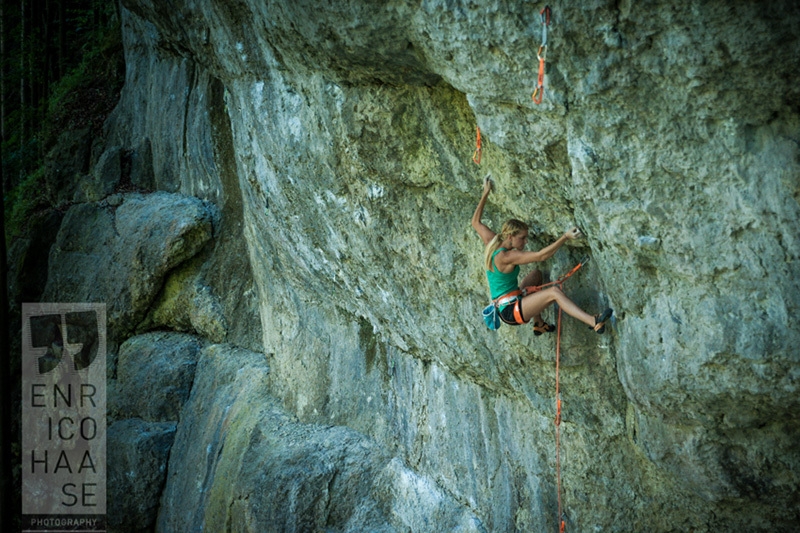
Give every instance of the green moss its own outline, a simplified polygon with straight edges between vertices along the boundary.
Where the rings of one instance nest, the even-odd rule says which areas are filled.
[[[6,177],[5,187],[10,188],[4,197],[5,219],[5,234],[7,240],[27,234],[27,222],[36,211],[51,206],[45,196],[45,169],[42,158],[54,145],[61,133],[90,127],[95,134],[101,132],[103,123],[116,104],[124,81],[124,60],[120,26],[113,3],[104,7],[107,24],[95,26],[80,39],[80,61],[61,78],[51,85],[49,95],[40,103],[38,108],[11,109],[6,121],[7,137],[2,147],[4,172]],[[31,129],[21,143],[21,134],[25,123]]]
[[[84,46],[80,63],[70,70],[55,84],[47,103],[47,119],[44,123],[41,136],[45,152],[54,144],[59,135],[65,131],[90,127],[93,132],[99,133],[106,118],[116,105],[124,79],[124,58],[120,27],[116,17],[111,17],[112,24],[95,28]]]
[[[368,372],[371,371],[374,365],[377,352],[377,342],[372,330],[372,325],[366,319],[360,318],[359,321],[359,344],[364,350]]]
[[[26,235],[30,218],[38,210],[48,207],[47,201],[44,195],[44,169],[40,167],[37,171],[24,178],[4,199],[5,217],[5,232],[6,242],[11,242],[15,238]]]
[[[211,530],[225,531],[225,524],[229,523],[232,506],[241,498],[247,499],[250,495],[247,490],[242,494],[241,480],[251,478],[242,471],[248,469],[246,463],[260,455],[252,449],[258,447],[257,427],[263,418],[261,405],[245,395],[236,399],[222,436],[224,443],[216,465],[213,482],[208,489],[209,493],[208,502],[204,515],[206,529]]]
[[[193,258],[175,269],[167,278],[161,291],[146,318],[137,329],[141,332],[165,326],[180,331],[192,331],[191,322],[189,312],[195,292],[195,282],[202,264],[202,258]]]

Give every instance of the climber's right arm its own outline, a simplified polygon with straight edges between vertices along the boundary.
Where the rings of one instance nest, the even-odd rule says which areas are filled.
[[[487,179],[484,183],[483,193],[474,213],[472,217],[472,226],[479,235],[486,246],[496,235],[489,227],[482,223],[481,219],[485,205],[492,188],[491,181]]]

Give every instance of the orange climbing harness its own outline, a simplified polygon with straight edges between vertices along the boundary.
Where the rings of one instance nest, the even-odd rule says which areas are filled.
[[[545,6],[540,12],[540,15],[542,23],[542,42],[538,50],[537,55],[539,63],[537,82],[537,86],[532,95],[532,99],[536,105],[541,104],[543,99],[544,87],[545,64],[547,48],[547,27],[549,26],[551,13],[549,6]]]
[[[474,163],[480,165],[482,150],[481,139],[480,128],[476,126],[476,148],[473,155],[472,159]]]
[[[546,288],[557,285],[561,287],[564,281],[570,277],[589,261],[589,257],[587,256],[571,270],[556,280],[554,281],[534,286],[528,286],[508,292],[493,300],[492,304],[499,307],[512,303],[519,299],[524,297],[529,294],[540,291]],[[519,315],[515,314],[519,325],[525,323]]]
[[[555,426],[555,441],[556,446],[555,455],[556,470],[557,502],[558,507],[557,521],[559,524],[559,533],[565,533],[565,521],[563,516],[562,503],[561,471],[560,456],[560,429],[562,409],[562,403],[560,395],[560,346],[562,314],[561,308],[559,306],[557,317],[556,353],[555,384],[556,415],[554,420]],[[523,294],[539,291],[547,287],[556,286],[563,288],[564,281],[570,277],[591,259],[587,256],[571,270],[557,280],[552,282],[537,286],[525,287],[522,291]]]

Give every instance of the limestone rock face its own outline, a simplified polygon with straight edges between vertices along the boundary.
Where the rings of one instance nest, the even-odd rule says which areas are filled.
[[[496,180],[484,220],[495,229],[509,216],[531,223],[531,249],[547,245],[576,223],[588,237],[564,247],[544,267],[555,278],[586,255],[592,260],[565,284],[565,291],[591,313],[611,305],[618,320],[602,338],[566,317],[561,360],[563,494],[570,531],[662,531],[791,530],[798,517],[800,329],[796,326],[800,296],[800,157],[800,84],[800,8],[793,2],[598,2],[552,4],[543,104],[533,104],[542,27],[538,6],[520,2],[381,2],[122,0],[128,77],[119,107],[107,125],[107,148],[146,154],[140,172],[157,188],[209,200],[222,208],[220,238],[235,257],[215,256],[212,288],[226,311],[253,301],[261,323],[227,320],[236,335],[267,354],[270,370],[229,377],[214,412],[201,413],[197,404],[177,430],[175,457],[195,458],[171,471],[158,520],[161,530],[188,530],[205,520],[223,524],[230,505],[253,505],[230,494],[290,495],[240,474],[248,457],[288,469],[268,474],[280,482],[308,452],[323,454],[294,492],[301,512],[280,519],[312,528],[324,517],[368,515],[375,528],[426,531],[425,516],[444,516],[441,531],[461,524],[496,532],[556,530],[554,415],[554,340],[517,327],[486,331],[478,314],[487,301],[480,242],[468,224],[487,172]],[[388,487],[409,502],[415,492],[389,467],[393,456],[426,487],[461,504],[444,511],[420,504],[407,520],[385,510]],[[347,425],[348,429],[296,429],[309,447],[277,443],[260,428],[281,426],[270,401],[257,402],[262,381],[302,423]],[[356,472],[344,467],[351,455],[384,489],[355,494],[339,491],[333,471]],[[197,434],[216,446],[224,433],[234,443],[215,464],[187,436]],[[484,136],[482,166],[471,163],[477,125]],[[75,206],[83,219],[111,217],[96,206]],[[253,514],[272,518],[274,501],[260,501]],[[210,489],[197,495],[197,481]]]
[[[166,482],[168,461],[183,407],[187,400],[195,377],[195,368],[203,343],[198,338],[182,333],[160,331],[131,337],[120,346],[115,376],[109,380],[108,411],[110,425],[108,433],[108,516],[109,530],[117,533],[153,530],[158,512],[160,498]]]
[[[180,333],[154,332],[129,338],[121,345],[117,360],[116,381],[117,385],[110,409],[112,415],[118,418],[138,418],[148,421],[156,422],[179,421],[182,406],[188,399],[194,377],[197,360],[203,342],[190,335]]]
[[[140,531],[152,531],[159,505],[159,498],[167,477],[167,462],[176,431],[176,422],[149,422],[135,417],[113,423],[109,428],[107,439],[108,459],[108,467],[107,482],[109,490],[107,497],[109,531],[121,532]]]
[[[196,254],[211,237],[213,213],[211,208],[196,198],[160,192],[151,195],[131,194],[96,203],[76,204],[68,210],[50,253],[47,284],[42,297],[44,301],[94,301],[107,303],[108,326],[112,338],[118,339],[133,330],[141,320],[158,292],[165,275],[173,268]]]
[[[302,424],[281,409],[269,395],[267,379],[269,369],[262,355],[226,345],[213,345],[203,351],[199,359],[196,382],[182,417],[171,453],[168,481],[162,499],[157,524],[157,531],[235,530],[250,531],[389,531],[419,530],[485,532],[479,520],[435,486],[432,481],[420,477],[389,456],[365,436],[346,428]],[[422,515],[415,506],[423,507],[427,512],[422,523]]]

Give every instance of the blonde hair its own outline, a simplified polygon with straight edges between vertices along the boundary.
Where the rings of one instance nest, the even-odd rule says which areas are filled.
[[[494,270],[492,263],[492,257],[495,251],[500,248],[501,244],[507,239],[515,236],[522,231],[526,231],[530,228],[523,222],[516,219],[510,219],[503,224],[500,232],[488,243],[484,252],[484,262],[486,270]]]

